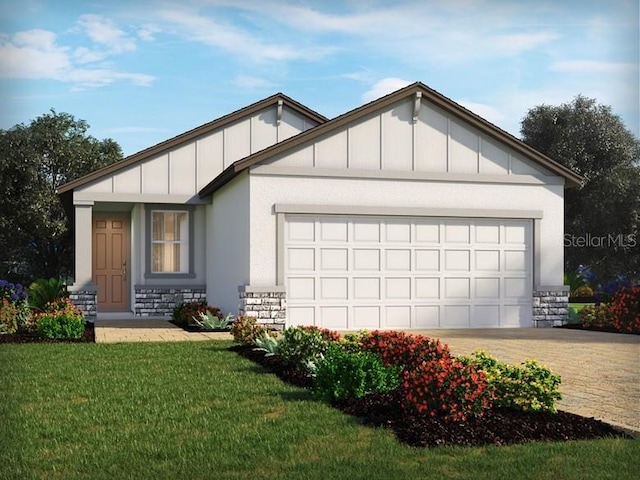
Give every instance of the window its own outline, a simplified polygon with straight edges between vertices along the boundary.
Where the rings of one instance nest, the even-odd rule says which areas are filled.
[[[184,273],[188,272],[189,265],[188,256],[188,244],[189,240],[188,229],[188,212],[184,211],[152,211],[152,273]]]
[[[147,209],[147,229],[146,278],[160,278],[164,277],[179,278],[193,278],[193,232],[192,209],[188,208],[176,209],[168,206],[157,209]]]

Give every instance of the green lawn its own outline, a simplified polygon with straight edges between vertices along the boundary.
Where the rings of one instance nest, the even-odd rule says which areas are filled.
[[[417,449],[401,445],[389,431],[361,426],[352,418],[312,399],[307,391],[286,385],[254,364],[226,350],[230,342],[189,342],[154,344],[56,344],[0,345],[0,479],[124,479],[350,479],[535,479],[634,478],[640,467],[640,441],[615,439],[587,442],[533,444],[508,447]]]

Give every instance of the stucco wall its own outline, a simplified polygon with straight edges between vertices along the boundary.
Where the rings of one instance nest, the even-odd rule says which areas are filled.
[[[251,214],[251,230],[253,237],[251,245],[251,286],[267,286],[276,284],[276,216],[273,210],[275,204],[293,204],[329,206],[428,208],[514,210],[540,210],[544,213],[540,223],[539,237],[541,256],[540,272],[536,272],[536,285],[563,285],[563,185],[534,185],[442,182],[426,181],[337,178],[325,178],[261,175],[253,173],[250,178]]]
[[[238,286],[249,284],[249,251],[250,245],[257,245],[265,241],[263,231],[249,229],[249,177],[247,173],[241,175],[214,194],[212,205],[207,207],[207,216],[209,223],[207,227],[208,246],[206,263],[207,297],[208,303],[219,306],[225,312],[237,313],[239,301]]]

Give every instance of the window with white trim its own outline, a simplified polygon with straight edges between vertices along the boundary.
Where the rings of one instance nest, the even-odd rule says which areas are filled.
[[[178,210],[152,210],[151,215],[151,274],[182,274],[189,273],[190,266],[189,245],[189,212]]]

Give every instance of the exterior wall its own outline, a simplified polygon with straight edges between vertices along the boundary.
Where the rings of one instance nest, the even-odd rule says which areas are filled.
[[[72,302],[84,315],[86,321],[93,323],[97,317],[97,289],[93,286],[76,287],[72,286],[68,287],[69,293],[69,297]]]
[[[198,191],[234,162],[278,142],[311,128],[317,124],[285,106],[280,123],[276,119],[277,106],[273,105],[251,116],[220,128],[208,134],[114,174],[114,175],[77,189],[74,195],[75,199],[105,199],[104,195],[115,194],[134,196],[139,195],[176,197],[178,204],[189,198],[196,197]]]
[[[568,313],[569,287],[563,287],[563,288],[539,286],[533,293],[533,319],[536,327],[550,327],[563,325],[566,322]]]
[[[264,175],[251,173],[251,232],[259,232],[259,241],[255,240],[251,243],[251,271],[250,286],[268,286],[277,285],[277,261],[275,253],[277,249],[277,226],[274,204],[289,204],[352,207],[357,214],[356,207],[373,207],[381,209],[390,207],[470,210],[540,210],[543,217],[535,222],[539,227],[534,238],[534,249],[541,251],[538,268],[534,268],[534,289],[539,285],[563,285],[563,185],[530,185],[475,183],[460,183],[425,181],[340,178],[324,178]]]
[[[136,317],[171,317],[174,308],[181,303],[185,302],[202,301],[206,301],[206,288],[202,286],[166,287],[158,286],[147,286],[135,285],[135,296],[134,313]]]
[[[460,174],[509,175],[534,175],[542,178],[550,173],[511,150],[440,109],[421,99],[419,112],[414,121],[414,99],[408,98],[367,118],[357,121],[327,136],[303,145],[295,151],[276,156],[269,163],[284,167],[311,167],[320,169],[381,170],[403,172],[426,172]]]
[[[249,221],[249,177],[247,173],[239,176],[213,195],[212,205],[207,208],[208,229],[207,233],[208,243],[207,247],[206,270],[207,298],[210,304],[216,305],[225,312],[236,313],[238,308],[238,287],[249,284],[249,275],[250,269],[249,258],[250,244],[257,244],[263,242],[263,233],[258,230],[250,230]],[[274,251],[269,253],[274,256]]]

